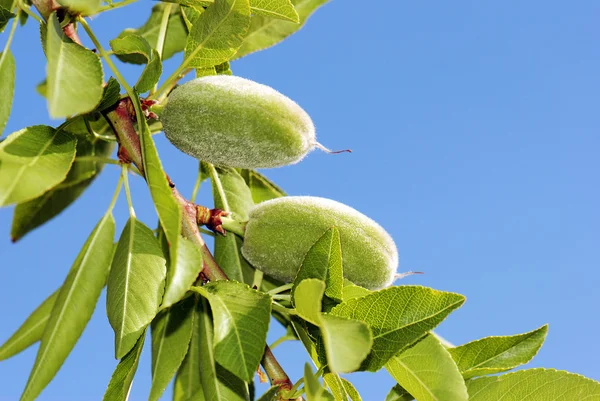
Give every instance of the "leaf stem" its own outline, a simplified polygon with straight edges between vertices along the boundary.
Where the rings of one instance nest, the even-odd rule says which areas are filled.
[[[126,164],[122,164],[121,176],[123,180],[127,199],[130,217],[135,220],[136,215],[133,206],[129,184],[128,175],[128,167],[130,167]]]
[[[162,61],[163,58],[164,45],[168,26],[172,5],[172,3],[166,3],[164,7],[162,18],[158,35],[156,49]],[[151,95],[156,92],[158,86],[158,82],[156,82],[150,94]]]
[[[278,294],[286,291],[291,289],[292,288],[294,284],[293,283],[289,283],[273,289],[267,292],[267,294],[272,295]]]
[[[107,213],[109,213],[113,210],[119,195],[123,181],[123,176],[121,175],[118,182],[112,199],[108,209]]]
[[[202,172],[201,163],[199,160],[198,165],[198,172],[195,184],[190,198],[190,202],[195,203],[197,196],[199,190],[201,185],[202,179]]]
[[[22,0],[17,0],[17,4],[20,10],[24,12],[28,15],[37,20],[40,24],[44,23],[43,19],[31,11],[31,8]],[[18,16],[15,18],[18,19]]]

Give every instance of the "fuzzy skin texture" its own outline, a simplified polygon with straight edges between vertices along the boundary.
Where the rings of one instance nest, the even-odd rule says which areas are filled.
[[[307,252],[329,227],[334,226],[338,228],[340,235],[344,276],[354,283],[369,289],[379,289],[392,284],[398,263],[398,253],[394,242],[388,233],[379,225],[371,219],[350,207],[335,201],[318,197],[298,196],[279,198],[260,203],[251,210],[245,233],[242,254],[254,267],[260,269],[266,274],[285,282],[293,281]]]
[[[179,86],[169,95],[168,102],[161,116],[164,132],[173,145],[183,152],[198,159],[218,165],[241,168],[272,168],[297,163],[309,152],[313,149],[316,143],[314,126],[311,119],[303,109],[290,99],[270,87],[240,77],[225,75],[217,75],[198,78]]]

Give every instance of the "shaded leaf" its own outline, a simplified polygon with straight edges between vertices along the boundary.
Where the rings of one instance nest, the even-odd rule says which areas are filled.
[[[57,0],[59,4],[65,7],[74,14],[80,14],[86,16],[95,14],[98,10],[100,8],[101,2],[100,0]]]
[[[11,238],[13,242],[18,240],[26,234],[59,214],[78,198],[93,181],[105,164],[94,161],[78,161],[77,158],[88,156],[108,157],[115,146],[111,143],[100,141],[91,142],[86,138],[78,138],[76,149],[76,158],[64,181],[35,199],[18,204],[14,212],[11,230]]]
[[[229,60],[241,45],[247,32],[250,22],[250,9],[248,0],[216,0],[214,4],[200,15],[190,31],[185,48],[185,58],[184,63],[191,68],[211,67]]]
[[[410,401],[414,400],[414,397],[413,397],[404,389],[398,384],[396,384],[390,391],[387,395],[385,401]]]
[[[312,13],[329,0],[291,0],[299,17],[299,23],[274,19],[258,15],[252,17],[248,33],[243,43],[235,55],[235,59],[242,57],[248,54],[268,48],[280,42],[301,28]]]
[[[215,70],[216,74],[223,75],[232,75],[232,72],[230,67],[230,63],[227,61],[225,62],[215,66]]]
[[[136,62],[136,64],[147,64],[134,88],[140,93],[148,92],[158,81],[162,72],[162,64],[158,52],[152,48],[146,39],[140,35],[131,33],[119,37],[111,41],[110,44],[113,51],[117,56],[127,56]]]
[[[371,329],[374,341],[372,351],[363,363],[362,369],[370,371],[377,371],[392,357],[435,327],[451,312],[462,305],[465,299],[462,295],[446,292],[437,291],[429,288],[417,286],[403,286],[389,288],[374,292],[361,298],[355,298],[338,305],[331,310],[332,315],[364,321]]]
[[[162,55],[162,61],[167,60],[177,53],[184,50],[186,39],[188,32],[179,7],[172,7],[169,18],[167,28]],[[152,49],[157,49],[158,36],[165,5],[159,3],[153,7],[149,18],[144,25],[136,29],[127,29],[120,33],[118,37],[122,37],[134,34],[141,36],[145,39]],[[116,55],[121,61],[136,64],[145,64],[146,61],[138,56],[127,54]]]
[[[600,383],[579,375],[563,371],[559,371],[552,369],[543,369],[539,368],[519,371],[498,376],[490,376],[467,381],[467,387],[470,401],[487,401],[491,400],[514,401],[567,401],[584,400],[589,401],[600,400]]]
[[[254,205],[250,191],[244,180],[234,168],[222,168],[208,165],[208,170],[210,174],[212,185],[214,202],[214,206],[225,211],[233,213],[234,217],[242,221],[247,220],[249,211]],[[232,233],[227,234],[229,235],[215,237],[215,241],[214,254],[216,262],[220,266],[230,279],[251,284],[253,279],[254,270],[246,261],[241,254],[242,240]]]
[[[170,246],[169,259],[169,265],[167,271],[165,291],[161,307],[165,308],[179,301],[193,284],[202,268],[202,257],[198,248],[190,241],[181,236],[182,216],[182,211],[174,196],[165,174],[155,144],[146,125],[140,137],[144,160],[144,168],[150,191],[160,222]]]
[[[429,334],[412,346],[389,360],[385,365],[387,370],[394,379],[415,398],[421,401],[436,401],[441,400],[468,401],[468,396],[464,381],[450,354],[433,335]]]
[[[488,337],[478,340],[456,347],[448,349],[454,360],[458,366],[464,378],[469,379],[478,376],[497,373],[509,370],[529,362],[537,353],[541,347],[547,335],[548,326],[544,325],[536,330],[522,334],[510,336],[496,336]]]
[[[334,397],[329,393],[324,388],[319,381],[317,376],[313,372],[308,363],[306,363],[304,370],[304,384],[306,400],[309,401],[334,401]]]
[[[258,401],[275,401],[279,390],[279,386],[272,386],[264,393],[256,400]]]
[[[55,186],[65,179],[75,156],[76,144],[75,138],[67,132],[55,130],[47,126],[38,125],[26,128],[9,135],[0,145],[0,167],[2,171],[0,178],[0,206],[27,201],[36,197]]]
[[[369,353],[373,340],[371,333],[367,325],[360,321],[332,315],[321,313],[321,302],[326,287],[323,281],[310,278],[304,280],[296,286],[294,302],[297,314],[305,320],[319,327],[325,348],[328,367],[333,373],[342,372],[351,372],[356,370],[360,367],[361,363]]]
[[[59,290],[57,290],[39,305],[17,330],[0,348],[0,361],[9,358],[19,353],[41,339],[47,322],[49,319],[55,302],[58,296]]]
[[[363,297],[373,292],[365,288],[359,286],[353,283],[346,279],[344,279],[343,292],[343,301],[347,301],[351,299]]]
[[[263,355],[270,318],[271,302],[270,296],[252,289],[244,284],[231,281],[215,281],[201,287],[192,288],[208,299],[212,309],[215,330],[214,339],[215,361],[244,381],[248,381],[252,379]]]
[[[294,281],[294,288],[303,280],[309,278],[313,278],[318,279],[326,283],[325,295],[339,302],[342,302],[343,275],[342,264],[342,253],[339,232],[338,228],[332,227],[325,232],[315,243],[309,250],[305,257]],[[292,295],[295,293],[293,288]]]
[[[0,5],[0,33],[2,33],[8,23],[12,18],[16,17],[16,14],[13,13],[8,9]]]
[[[51,316],[46,324],[40,347],[21,400],[34,400],[52,379],[58,371],[75,345],[92,315],[96,304],[107,278],[112,254],[115,229],[115,223],[112,215],[109,211],[95,227],[77,257],[63,285],[60,290],[53,306]]]
[[[50,116],[54,118],[66,117],[91,111],[99,104],[103,93],[103,73],[101,61],[98,55],[69,39],[63,31],[55,12],[48,19],[46,39],[46,54],[48,59],[47,76],[47,88],[46,92]],[[80,73],[85,70],[85,74]]]
[[[125,226],[119,239],[113,260],[107,285],[107,315],[110,323],[115,333],[115,355],[118,360],[131,350],[147,326],[157,314],[159,305],[163,295],[165,275],[165,261],[160,246],[151,229],[134,218],[130,218]]]
[[[149,399],[152,400],[158,400],[178,370],[188,350],[188,346],[192,335],[195,304],[196,302],[193,296],[188,298],[161,312],[152,322],[152,382]]]
[[[137,369],[145,340],[145,331],[144,331],[134,346],[121,360],[113,373],[102,401],[127,401],[133,381],[133,379]]]
[[[152,89],[159,79],[162,73],[162,65],[160,57],[157,51],[153,49],[152,53],[152,57],[140,76],[137,83],[136,82],[135,89],[140,93],[144,93]]]
[[[248,184],[250,188],[253,199],[255,203],[259,203],[268,200],[284,196],[286,196],[285,192],[271,181],[263,175],[253,170],[247,170],[249,175]]]
[[[102,111],[114,105],[119,101],[120,97],[120,92],[121,88],[119,83],[114,77],[110,77],[106,85],[103,89],[103,93],[102,98],[99,104],[96,108],[97,111]]]
[[[9,49],[0,53],[0,93],[2,93],[2,102],[0,102],[0,136],[1,136],[9,118],[11,110],[14,93],[14,87],[16,74],[16,70],[14,58]],[[1,19],[1,9],[0,11],[0,21]]]
[[[173,401],[205,401],[200,378],[200,366],[203,353],[200,348],[200,329],[201,310],[202,306],[197,304],[201,303],[199,295],[195,294],[194,296],[190,297],[193,301],[193,309],[191,317],[192,325],[191,335],[187,352],[175,378],[173,389]]]

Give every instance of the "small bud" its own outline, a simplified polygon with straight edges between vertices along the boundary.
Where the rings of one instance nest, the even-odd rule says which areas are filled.
[[[369,289],[376,289],[388,286],[394,281],[398,262],[398,256],[395,244],[387,232],[374,221],[350,207],[335,201],[323,198],[298,196],[300,197],[283,197],[260,203],[251,210],[249,220],[246,226],[242,254],[254,267],[261,270],[266,274],[285,282],[293,281],[307,252],[326,230],[333,226],[339,230],[341,245],[344,276],[353,283]]]
[[[198,78],[181,85],[172,92],[161,116],[164,132],[173,145],[183,152],[198,159],[218,165],[242,168],[269,168],[297,163],[317,145],[313,122],[307,113],[292,100],[269,87],[240,77],[223,75]]]

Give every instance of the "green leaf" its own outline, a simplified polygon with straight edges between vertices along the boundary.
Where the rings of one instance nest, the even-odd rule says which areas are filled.
[[[291,21],[295,23],[300,23],[299,16],[290,0],[251,0],[250,4],[253,15],[259,15]]]
[[[77,199],[93,181],[103,168],[104,164],[94,161],[78,161],[77,157],[95,156],[108,157],[114,148],[112,143],[101,141],[90,142],[87,138],[80,138],[77,142],[75,160],[63,182],[36,198],[17,205],[14,212],[11,230],[11,238],[13,242],[21,239],[24,235],[48,221],[59,214]]]
[[[352,383],[336,374],[330,373],[326,373],[323,377],[325,382],[331,391],[337,401],[341,400],[344,401],[363,401],[360,395]]]
[[[110,77],[106,85],[103,90],[102,98],[99,104],[96,108],[96,111],[102,111],[114,105],[119,101],[120,97],[120,92],[121,88],[119,83],[114,77]]]
[[[194,304],[191,317],[192,327],[191,336],[185,357],[179,369],[175,378],[173,390],[173,401],[205,401],[200,378],[200,369],[201,359],[204,355],[201,353],[200,334],[201,305],[197,305],[201,303],[199,295],[195,294],[191,298]]]
[[[149,400],[158,400],[161,396],[179,368],[188,350],[188,346],[192,335],[194,310],[196,301],[193,296],[188,298],[161,312],[152,322],[152,382]]]
[[[326,283],[325,295],[334,300],[342,302],[343,275],[342,264],[342,254],[339,231],[336,227],[332,227],[323,234],[308,251],[294,281],[294,288],[303,280],[309,278],[313,278],[318,279]],[[294,293],[294,289],[292,289],[292,297]]]
[[[373,292],[357,285],[344,278],[343,295],[343,301],[347,301],[351,299],[363,297],[372,293]]]
[[[64,180],[74,160],[76,148],[76,140],[70,133],[55,130],[47,126],[38,125],[26,128],[9,135],[0,145],[0,167],[2,171],[0,178],[0,206],[23,202],[34,198],[38,196],[57,185]]]
[[[110,323],[115,333],[115,354],[117,359],[121,358],[131,350],[147,326],[157,314],[159,305],[163,295],[165,275],[165,262],[160,245],[154,236],[152,230],[139,221],[132,217],[128,221],[123,230],[116,249],[107,285],[107,315]]]
[[[199,17],[205,10],[202,6],[195,4],[183,4],[183,2],[180,2],[182,5],[181,9],[184,20],[189,31],[191,30],[193,25],[195,24]]]
[[[103,93],[103,73],[101,61],[98,55],[74,42],[64,34],[55,12],[49,18],[47,26],[46,43],[46,54],[48,59],[47,76],[47,98],[50,115],[54,118],[66,117],[91,111],[99,104]],[[85,74],[80,73],[85,70]]]
[[[304,370],[304,378],[306,401],[334,401],[334,397],[326,391],[319,381],[317,376],[313,372],[308,363],[306,363]]]
[[[4,52],[0,52],[0,93],[2,93],[3,98],[0,104],[0,136],[1,136],[9,118],[11,110],[14,93],[14,87],[16,74],[15,73],[16,70],[14,58],[10,50]]]
[[[579,375],[563,371],[539,368],[519,371],[498,376],[484,377],[467,381],[467,387],[470,401],[488,401],[492,400],[513,401],[559,401],[600,400],[600,383]]]
[[[113,373],[102,401],[125,401],[128,399],[133,381],[139,362],[140,357],[142,352],[145,339],[145,331],[144,331],[134,346],[121,360]]]
[[[140,93],[144,93],[152,89],[159,79],[162,73],[162,65],[161,61],[160,56],[156,50],[153,50],[151,59],[142,73],[135,86],[135,89]]]
[[[327,363],[331,372],[351,372],[357,370],[370,351],[373,341],[372,335],[367,325],[360,321],[321,313],[321,304],[326,284],[320,280],[310,278],[304,280],[296,286],[294,301],[297,314],[303,319],[321,328],[321,333],[326,352]]]
[[[536,330],[522,334],[510,336],[493,336],[474,341],[460,346],[448,349],[454,360],[458,366],[464,378],[469,379],[478,376],[487,375],[506,371],[527,363],[535,356],[541,347],[547,335],[548,326],[544,325]]]
[[[404,389],[399,385],[397,383],[390,391],[386,397],[385,401],[410,401],[414,400],[414,397],[413,397]]]
[[[267,332],[270,320],[271,301],[270,296],[252,289],[244,284],[231,281],[216,281],[201,287],[192,288],[209,300],[212,309],[214,322],[214,339],[215,361],[244,381],[252,380],[264,353]]]
[[[364,362],[361,369],[369,371],[377,371],[391,358],[439,324],[445,317],[464,303],[465,299],[462,295],[446,292],[437,291],[429,288],[417,286],[401,286],[389,288],[374,292],[361,298],[355,298],[344,302],[338,305],[331,310],[332,315],[364,321],[372,330],[374,341],[371,353]]]
[[[230,67],[230,63],[227,61],[225,62],[215,66],[215,70],[216,74],[221,75],[232,75],[232,72]]]
[[[272,386],[256,400],[259,401],[275,401],[278,393],[279,391],[279,386]]]
[[[198,320],[199,326],[198,337],[200,356],[200,372],[202,387],[200,391],[204,393],[205,399],[210,400],[250,401],[247,385],[241,380],[229,372],[216,362],[216,355],[220,352],[215,345],[216,338],[212,319],[211,319],[207,302],[204,300],[198,303]],[[261,350],[264,350],[264,341]]]
[[[34,400],[56,374],[75,345],[92,315],[101,292],[105,284],[109,269],[112,254],[115,229],[115,223],[112,215],[109,211],[95,227],[77,257],[63,285],[53,306],[52,313],[46,324],[40,347],[21,400]]]
[[[248,212],[254,205],[250,191],[244,180],[236,170],[232,168],[226,168],[214,167],[208,164],[208,170],[210,174],[213,192],[214,206],[227,212],[231,212],[238,219],[243,221],[248,219]],[[215,237],[215,243],[214,254],[216,262],[220,266],[230,279],[251,284],[253,279],[254,270],[246,261],[241,254],[242,240],[232,233],[227,234],[229,235]]]
[[[312,13],[329,0],[291,0],[299,17],[299,23],[279,20],[265,17],[257,15],[252,17],[251,23],[246,38],[236,54],[235,59],[240,58],[251,53],[265,49],[274,45],[280,42],[301,28]]]
[[[463,379],[449,352],[445,348],[433,335],[429,334],[411,347],[390,359],[385,366],[387,370],[394,379],[415,398],[420,401],[435,401],[442,400],[467,401],[468,397],[466,387]]]
[[[8,9],[0,5],[0,33],[2,33],[8,23],[12,18],[16,17],[16,14],[13,13]]]
[[[263,175],[253,170],[248,170],[249,178],[248,184],[250,188],[254,202],[258,204],[259,203],[267,200],[274,199],[279,197],[286,196],[285,192],[275,184]]]
[[[51,312],[60,290],[57,290],[39,305],[17,330],[0,348],[0,361],[9,358],[19,353],[41,339],[47,322],[50,318]]]
[[[92,15],[96,13],[100,7],[102,1],[98,0],[57,0],[59,4],[65,7],[74,14],[80,14],[84,16]]]
[[[147,126],[145,128],[140,136],[144,159],[144,168],[150,191],[160,221],[170,246],[169,259],[169,264],[167,272],[165,292],[161,307],[165,308],[179,301],[193,284],[202,268],[202,257],[196,245],[181,236],[182,218],[182,211],[174,196],[165,174],[156,148]]]
[[[216,0],[214,4],[200,15],[190,31],[185,49],[185,59],[183,63],[187,63],[187,67],[194,68],[212,67],[229,60],[242,44],[250,23],[250,9],[248,0]]]
[[[169,18],[162,56],[163,61],[169,59],[175,54],[184,50],[186,39],[188,32],[179,7],[172,7]],[[127,29],[119,34],[119,38],[133,34],[139,35],[145,39],[152,49],[157,49],[158,38],[165,5],[161,3],[153,7],[150,17],[144,25],[136,29]],[[116,55],[123,62],[138,64],[145,64],[146,62],[143,57],[127,54]]]

